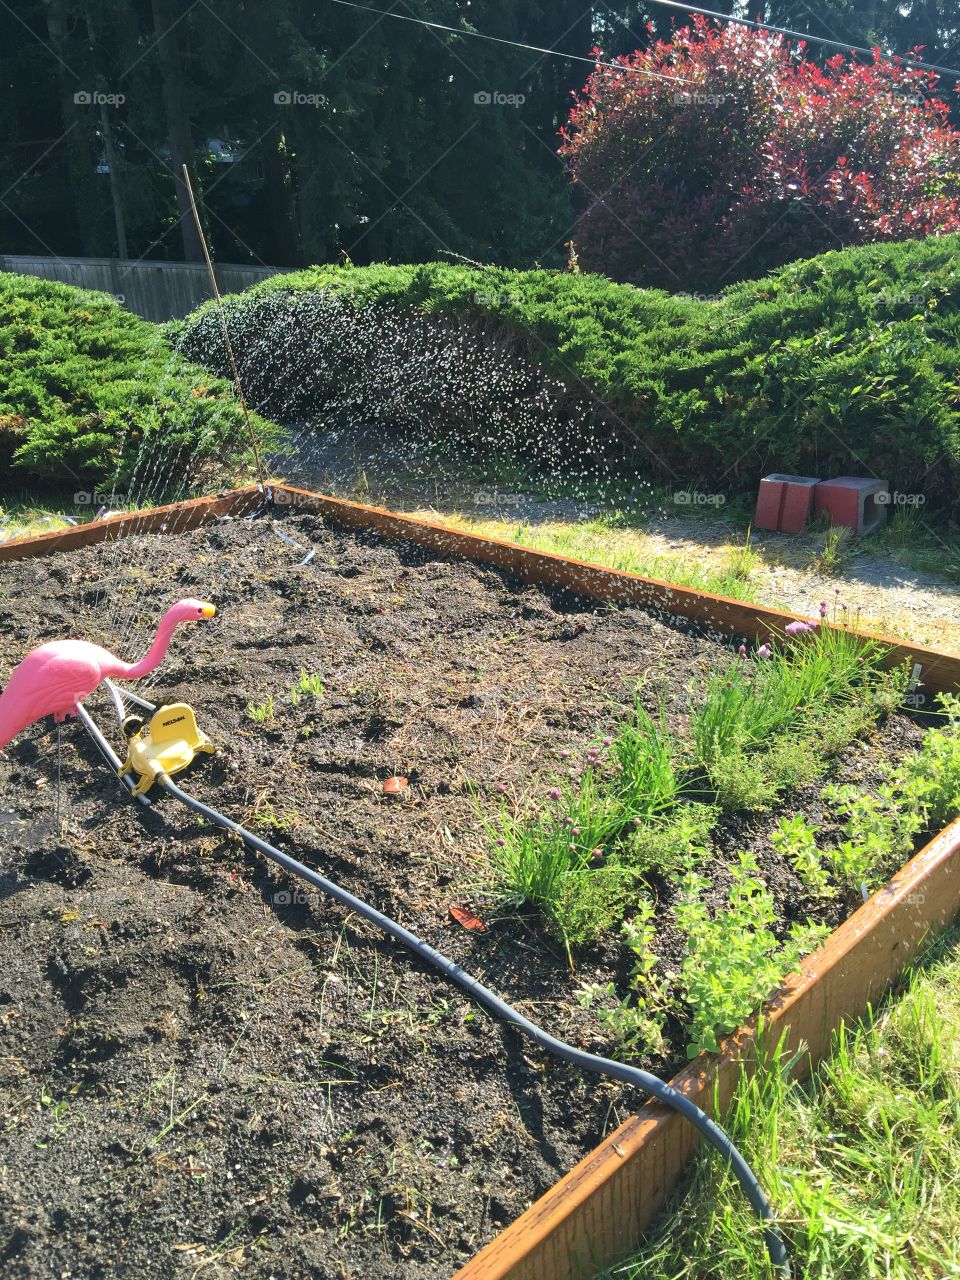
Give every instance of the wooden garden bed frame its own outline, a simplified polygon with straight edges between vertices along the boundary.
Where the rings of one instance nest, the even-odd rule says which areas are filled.
[[[252,486],[205,498],[129,514],[0,544],[0,563],[63,551],[141,533],[179,533],[222,518],[248,516],[268,505],[314,511],[331,526],[374,533],[387,540],[413,542],[439,554],[492,565],[530,584],[566,589],[596,601],[645,606],[709,627],[719,636],[760,640],[781,632],[794,615],[452,529],[443,525],[278,484],[262,491]],[[462,1268],[454,1280],[579,1280],[627,1255],[680,1179],[698,1141],[696,1133],[677,1113],[649,1101]],[[809,956],[763,1009],[765,1035],[784,1039],[788,1050],[806,1049],[797,1071],[806,1072],[829,1051],[833,1032],[844,1020],[855,1019],[896,980],[925,937],[960,915],[960,818],[939,834]],[[748,1071],[756,1054],[757,1018],[725,1040],[718,1054],[700,1054],[671,1083],[707,1110],[728,1104],[744,1066]],[[859,633],[890,646],[890,665],[910,661],[917,689],[927,695],[960,689],[960,656],[870,633]]]

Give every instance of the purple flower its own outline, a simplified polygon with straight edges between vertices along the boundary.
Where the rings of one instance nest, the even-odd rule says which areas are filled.
[[[571,754],[569,750],[563,750],[560,754],[562,759],[568,759]]]
[[[826,618],[828,611],[828,604],[826,600],[821,600],[819,607],[819,614],[821,618]]]
[[[741,644],[738,650],[738,654],[741,659],[746,659],[748,655],[747,647],[746,644]]]
[[[772,656],[772,649],[768,643],[765,643],[757,649],[757,658],[767,659]]]
[[[611,747],[613,739],[609,735],[603,739],[603,745],[606,747]]]
[[[814,630],[812,625],[803,621],[794,621],[786,626],[785,631],[787,635],[793,636]]]
[[[575,852],[577,847],[576,844],[572,842],[568,844],[568,851]]]
[[[548,794],[549,798],[555,800],[559,800],[562,794],[559,788],[554,787],[549,790]]]

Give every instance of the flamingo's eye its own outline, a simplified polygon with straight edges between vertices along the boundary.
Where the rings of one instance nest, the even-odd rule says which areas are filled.
[[[203,612],[202,608],[197,610],[197,614],[198,618],[203,616]]]

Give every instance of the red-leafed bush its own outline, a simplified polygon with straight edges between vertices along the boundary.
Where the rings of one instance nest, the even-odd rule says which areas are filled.
[[[673,290],[713,289],[794,259],[851,244],[904,239],[960,229],[960,133],[947,124],[947,105],[933,96],[938,78],[875,54],[868,66],[838,55],[822,66],[804,58],[802,44],[793,48],[781,36],[731,25],[719,29],[700,18],[665,41],[617,60],[623,71],[597,67],[578,98],[564,132],[561,152],[586,204],[575,239],[582,266],[624,280]]]

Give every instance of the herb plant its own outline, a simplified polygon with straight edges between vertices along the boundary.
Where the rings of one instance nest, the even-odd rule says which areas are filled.
[[[666,1050],[665,1019],[672,1002],[656,975],[657,961],[655,946],[654,905],[648,898],[642,897],[637,904],[636,912],[632,920],[624,924],[622,932],[625,945],[633,957],[630,973],[628,994],[618,997],[614,983],[584,985],[577,994],[582,1006],[592,1010],[603,1028],[626,1048],[642,1054],[660,1054]]]
[[[771,837],[774,847],[787,858],[806,889],[812,896],[827,898],[835,893],[817,847],[815,829],[809,825],[802,815],[796,814],[791,817],[781,818],[777,829]]]
[[[825,925],[793,925],[786,941],[780,944],[771,927],[778,920],[773,898],[761,878],[754,854],[740,852],[725,906],[712,914],[703,899],[712,882],[692,870],[681,879],[681,897],[674,911],[679,925],[687,935],[687,950],[679,975],[679,986],[691,1013],[688,1058],[704,1050],[717,1051],[720,1037],[734,1030],[827,932]]]

